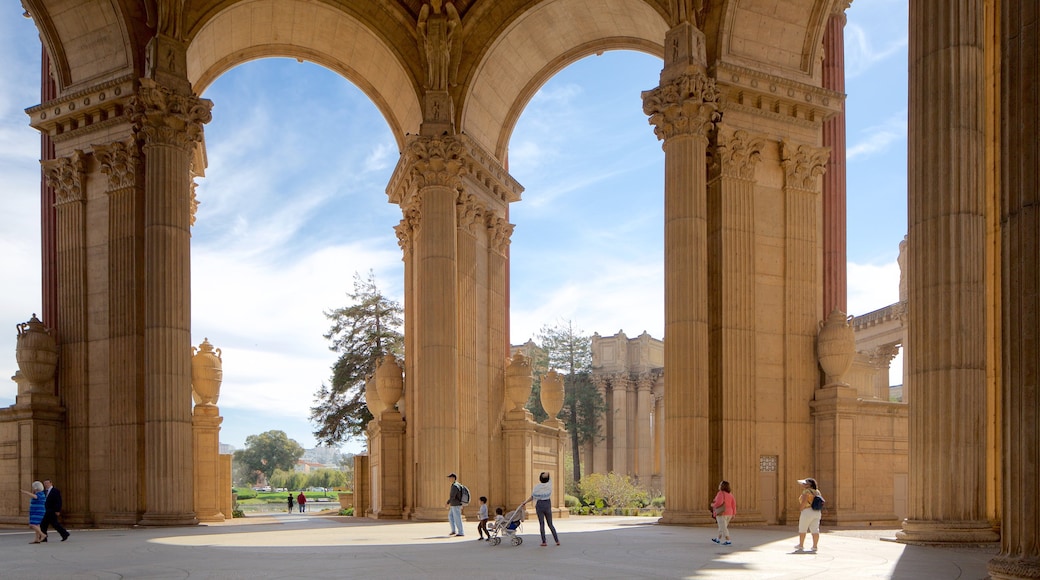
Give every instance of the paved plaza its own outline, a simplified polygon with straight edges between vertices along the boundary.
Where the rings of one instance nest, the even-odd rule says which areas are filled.
[[[562,546],[539,547],[537,520],[524,522],[521,546],[492,546],[477,540],[476,523],[467,522],[465,537],[449,537],[448,523],[421,523],[370,520],[317,514],[288,513],[252,516],[216,525],[180,528],[72,530],[71,540],[63,543],[54,532],[47,543],[31,546],[29,529],[0,529],[0,579],[249,579],[329,578],[460,579],[629,579],[633,578],[744,579],[977,579],[986,578],[986,562],[996,553],[996,547],[958,548],[909,546],[881,539],[893,536],[894,530],[824,530],[818,553],[796,553],[796,531],[793,527],[733,528],[733,546],[720,546],[709,542],[715,529],[659,525],[651,518],[576,516],[556,520]]]

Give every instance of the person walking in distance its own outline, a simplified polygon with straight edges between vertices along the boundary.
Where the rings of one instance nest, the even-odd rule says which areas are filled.
[[[536,500],[536,513],[539,521],[541,540],[541,546],[546,546],[546,540],[545,527],[547,522],[557,546],[559,546],[560,542],[552,520],[552,508],[551,504],[552,486],[550,479],[549,473],[542,471],[539,476],[539,483],[534,486],[532,494],[522,505],[525,505],[532,500]]]
[[[70,533],[63,527],[59,520],[63,508],[61,492],[53,486],[52,481],[46,478],[43,482],[44,490],[46,495],[45,508],[45,514],[41,524],[41,530],[44,535],[43,543],[47,541],[47,535],[48,527],[51,526],[58,532],[64,542],[70,537]]]
[[[299,513],[304,513],[306,507],[307,499],[302,490],[296,499],[299,509]]]
[[[294,505],[294,498],[291,492],[288,493],[287,501],[288,513],[292,513]]]
[[[460,537],[464,536],[464,532],[462,522],[462,487],[457,481],[456,473],[452,473],[447,476],[451,481],[449,498],[446,504],[449,509],[449,523],[451,527],[451,531],[450,536],[456,536]]]
[[[712,539],[713,543],[725,545],[731,545],[731,542],[728,530],[728,525],[732,518],[736,513],[736,502],[734,496],[732,495],[730,485],[728,481],[722,480],[719,485],[717,493],[711,503],[711,507],[718,526],[718,536]]]
[[[822,495],[818,489],[817,482],[812,478],[806,478],[797,481],[803,488],[799,496],[800,513],[799,524],[799,542],[794,549],[799,552],[804,551],[804,542],[806,533],[811,533],[813,543],[810,551],[817,552],[820,533],[820,523],[823,512],[819,509],[814,509],[813,502],[818,497],[822,499]]]

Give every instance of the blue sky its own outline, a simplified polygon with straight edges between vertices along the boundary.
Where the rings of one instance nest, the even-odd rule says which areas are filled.
[[[322,311],[344,305],[355,272],[373,271],[383,292],[401,299],[403,266],[393,229],[402,216],[383,191],[397,160],[398,149],[383,118],[367,97],[345,79],[315,65],[285,58],[250,62],[225,73],[202,95],[214,101],[213,120],[205,129],[209,169],[197,182],[200,203],[192,240],[193,345],[206,338],[223,351],[224,379],[219,405],[224,419],[221,441],[241,447],[247,435],[281,428],[307,448],[315,445],[308,417],[315,390],[328,379],[335,357],[322,337],[329,324]],[[522,201],[511,206],[511,220],[516,226],[511,245],[511,342],[523,343],[545,324],[568,318],[589,333],[663,336],[663,153],[643,112],[639,92],[657,86],[661,63],[657,58],[634,52],[609,52],[577,62],[555,76],[536,94],[521,117],[510,142],[510,172],[525,188]],[[898,243],[906,232],[907,0],[854,1],[846,26],[849,311],[860,315],[898,300]],[[39,46],[34,24],[9,7],[0,22],[0,266],[0,328],[0,372],[14,375],[15,325],[40,310],[38,134],[29,127],[23,109],[39,103]],[[14,403],[15,384],[0,380],[0,407]],[[352,442],[345,449],[357,452],[362,443]]]

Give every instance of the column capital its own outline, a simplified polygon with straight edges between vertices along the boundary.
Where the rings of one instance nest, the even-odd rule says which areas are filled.
[[[136,93],[130,100],[129,108],[131,121],[140,139],[147,145],[163,145],[174,146],[188,151],[203,138],[202,126],[211,120],[212,101],[198,97],[181,95],[149,79],[142,79],[141,84]]]
[[[655,126],[654,131],[659,140],[667,140],[675,136],[688,135],[707,139],[708,134],[721,119],[719,108],[720,95],[714,80],[701,71],[693,67],[685,72],[653,89],[642,92],[643,106],[644,113],[649,116],[649,123]]]
[[[94,156],[99,161],[100,171],[108,176],[108,193],[113,193],[122,190],[133,188],[136,184],[137,169],[140,158],[139,150],[133,142],[117,141],[102,145],[93,145]]]
[[[459,194],[456,204],[456,217],[459,230],[463,231],[475,236],[481,227],[486,227],[486,218],[487,208],[474,196],[465,192]]]
[[[487,216],[487,225],[489,236],[489,248],[493,251],[501,255],[506,255],[509,246],[511,242],[511,238],[515,225],[510,223],[505,219],[499,216],[489,213]]]
[[[780,140],[781,162],[784,169],[785,183],[785,188],[816,192],[820,190],[816,179],[825,173],[827,160],[830,154],[830,147],[818,148],[803,144],[797,145],[785,140]]]
[[[712,175],[753,181],[754,177],[754,170],[761,157],[761,153],[765,142],[763,138],[750,135],[746,130],[724,131],[720,129],[716,132],[714,146],[709,148],[710,164]]]
[[[86,164],[84,151],[76,149],[71,156],[58,158],[42,162],[45,177],[49,186],[54,189],[56,198],[56,205],[62,205],[73,202],[84,201],[84,184]]]

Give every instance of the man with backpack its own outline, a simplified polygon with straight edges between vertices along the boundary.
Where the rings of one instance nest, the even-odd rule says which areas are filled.
[[[455,473],[452,473],[447,476],[451,481],[449,500],[446,503],[449,509],[449,521],[451,528],[450,536],[464,537],[464,533],[462,522],[462,506],[469,501],[469,491],[465,486],[457,482],[457,477]]]

